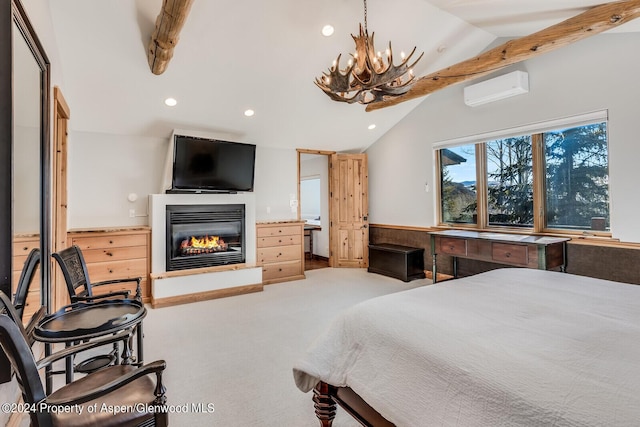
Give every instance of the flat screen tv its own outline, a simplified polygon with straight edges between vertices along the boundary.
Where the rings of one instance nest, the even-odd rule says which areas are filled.
[[[255,145],[187,136],[175,135],[174,142],[173,170],[172,179],[172,191],[203,192],[252,192],[254,187]]]

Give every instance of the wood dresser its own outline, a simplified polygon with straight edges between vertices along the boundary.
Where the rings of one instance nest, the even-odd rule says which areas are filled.
[[[280,222],[259,223],[256,225],[257,245],[257,265],[262,267],[262,284],[268,284],[305,278],[304,269],[303,221],[284,221]]]
[[[445,254],[453,257],[453,269],[454,277],[457,277],[457,257],[491,262],[513,266],[540,269],[549,269],[559,267],[564,271],[566,263],[566,242],[571,239],[567,238],[486,232],[455,230],[441,231],[429,232],[431,241],[431,250],[433,261],[432,271],[434,284],[437,276],[436,258],[438,254]]]
[[[136,227],[124,228],[81,230],[69,231],[68,238],[69,245],[75,245],[79,246],[85,259],[90,280],[94,282],[113,279],[141,277],[141,287],[143,302],[150,302],[150,227]],[[121,290],[128,290],[135,296],[135,282],[129,282],[120,284],[106,285],[100,288],[100,293]]]
[[[26,259],[32,249],[36,248],[40,248],[40,239],[39,235],[15,236],[13,241],[12,272],[12,283],[11,287],[12,293],[15,293]],[[26,324],[32,316],[40,307],[40,285],[41,281],[40,276],[40,267],[38,266],[29,289],[25,303],[25,307],[23,313],[23,319]],[[13,302],[13,294],[11,298]]]

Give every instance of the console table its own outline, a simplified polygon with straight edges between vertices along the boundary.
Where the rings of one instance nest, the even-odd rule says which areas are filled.
[[[513,266],[541,269],[549,269],[559,267],[564,272],[566,263],[566,242],[571,239],[565,238],[499,233],[456,230],[447,230],[430,232],[431,245],[433,282],[436,282],[437,275],[436,258],[438,254],[445,254],[453,257],[453,275],[457,278],[457,258],[465,258],[491,262]]]

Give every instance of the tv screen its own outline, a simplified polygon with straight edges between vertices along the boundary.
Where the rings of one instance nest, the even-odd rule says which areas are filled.
[[[223,192],[253,191],[255,154],[256,145],[176,135],[174,142],[174,156],[172,186],[173,190],[185,190]]]

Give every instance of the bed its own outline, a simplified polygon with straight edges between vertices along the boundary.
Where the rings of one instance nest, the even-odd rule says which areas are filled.
[[[293,373],[297,387],[304,392],[314,390],[316,414],[323,426],[331,426],[337,402],[366,425],[428,426],[640,426],[640,287],[632,285],[556,272],[530,269],[506,268],[371,299],[354,306],[337,317],[294,366]]]

